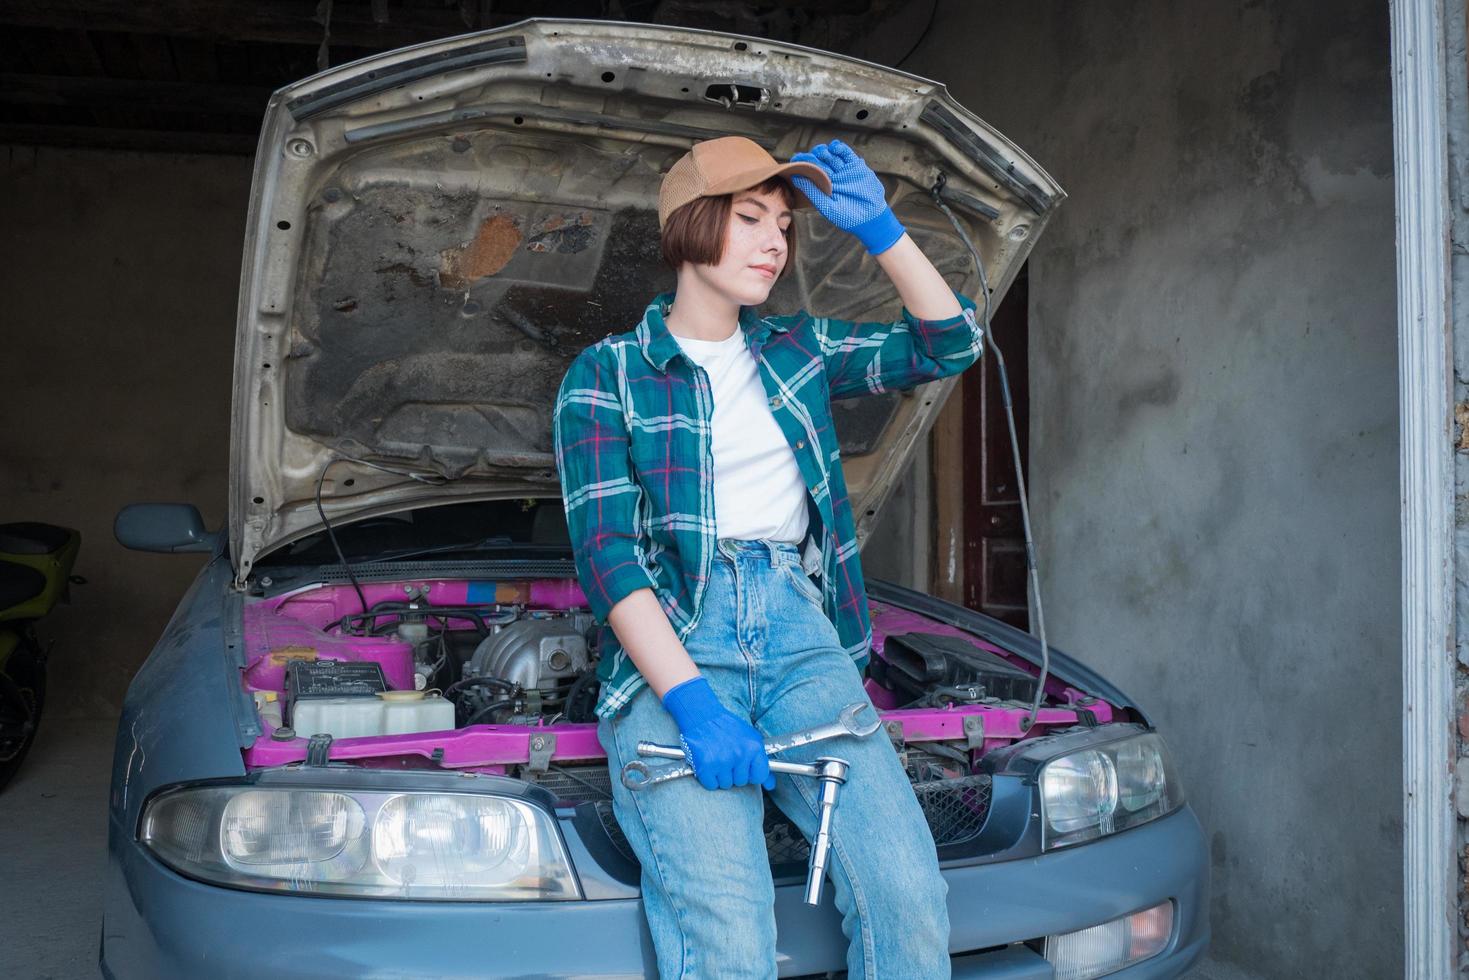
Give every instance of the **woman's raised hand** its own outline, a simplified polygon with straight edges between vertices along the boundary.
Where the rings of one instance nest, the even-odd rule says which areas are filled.
[[[875,173],[859,154],[840,140],[834,139],[828,143],[814,145],[810,151],[797,152],[791,159],[815,164],[828,172],[833,190],[828,195],[807,178],[792,173],[789,179],[811,202],[815,208],[835,226],[856,236],[872,255],[879,254],[897,242],[907,230],[896,218],[886,200],[883,185]]]

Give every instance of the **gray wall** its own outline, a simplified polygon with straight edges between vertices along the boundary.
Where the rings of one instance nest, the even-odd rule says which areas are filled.
[[[1032,489],[1049,630],[1055,644],[1081,656],[1150,708],[1177,754],[1192,803],[1202,818],[1213,851],[1215,958],[1267,977],[1385,977],[1401,973],[1399,564],[1392,170],[1386,3],[1349,2],[978,4],[941,0],[932,30],[903,68],[945,82],[959,100],[1028,150],[1072,195],[1038,245],[1031,264]]]
[[[75,527],[83,534],[77,572],[90,580],[44,624],[42,632],[55,640],[47,714],[114,711],[134,671],[148,653],[201,561],[197,556],[146,555],[122,550],[110,533],[116,510],[127,502],[152,500],[196,502],[211,527],[224,521],[234,315],[249,182],[248,159],[0,146],[0,291],[6,299],[0,322],[0,362],[14,367],[3,373],[5,407],[0,432],[0,520],[39,520]]]

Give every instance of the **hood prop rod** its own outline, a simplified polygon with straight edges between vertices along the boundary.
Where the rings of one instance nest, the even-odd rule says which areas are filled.
[[[1022,732],[1029,730],[1036,721],[1049,672],[1049,648],[1047,642],[1036,558],[1028,505],[1028,498],[1018,441],[1011,393],[1002,352],[994,339],[991,329],[991,295],[985,267],[977,249],[951,209],[943,202],[942,195],[947,179],[946,174],[940,169],[930,191],[933,201],[946,215],[968,250],[978,273],[983,299],[982,336],[995,358],[1006,417],[1020,503],[1029,586],[1034,603],[1036,628],[1041,650],[1041,669],[1032,705],[1021,725]]]

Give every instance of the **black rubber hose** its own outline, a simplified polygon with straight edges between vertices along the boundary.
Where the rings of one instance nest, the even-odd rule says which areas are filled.
[[[517,684],[504,679],[487,675],[464,678],[452,684],[443,691],[443,696],[447,698],[465,688],[487,684],[503,688],[508,691],[514,692],[520,689]]]
[[[346,559],[333,527],[327,518],[322,502],[322,490],[325,477],[332,464],[341,457],[332,457],[322,468],[316,487],[315,496],[316,509],[330,541],[344,570],[359,598],[362,612],[367,613],[368,606],[364,592],[350,564]]]
[[[493,712],[502,708],[512,707],[514,703],[514,699],[506,699],[501,701],[491,702],[480,709],[465,723],[465,727],[471,726],[479,723],[481,719],[494,713]]]

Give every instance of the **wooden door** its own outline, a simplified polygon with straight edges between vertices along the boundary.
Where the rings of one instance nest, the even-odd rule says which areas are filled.
[[[996,359],[988,348],[981,366],[966,372],[936,425],[934,435],[935,563],[932,592],[1027,630],[1029,625],[1023,531],[1017,484]],[[1005,357],[1023,466],[1028,458],[1028,274],[1024,266],[992,319],[991,330]]]
[[[996,361],[987,350],[983,370],[968,371],[963,379],[965,411],[963,429],[964,455],[970,464],[965,473],[964,539],[965,543],[964,604],[1022,628],[1028,628],[1027,582],[1021,509],[1012,451]],[[992,319],[993,338],[1004,355],[1023,467],[1028,459],[1028,275],[1024,266]]]

